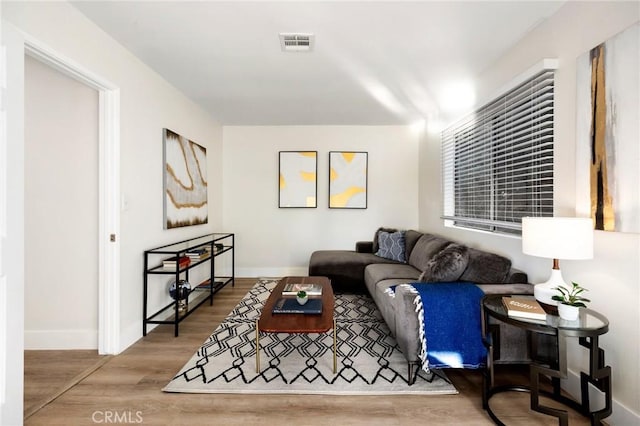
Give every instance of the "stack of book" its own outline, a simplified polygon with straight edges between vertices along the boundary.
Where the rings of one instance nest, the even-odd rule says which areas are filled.
[[[272,312],[274,314],[322,314],[322,299],[309,299],[304,305],[300,305],[295,298],[280,298],[273,307]]]
[[[202,248],[192,249],[186,252],[186,256],[192,261],[198,261],[207,258],[210,254],[210,253],[209,249],[205,247],[200,247]]]
[[[190,265],[191,261],[190,257],[184,256],[175,256],[170,258],[163,260],[163,268],[175,270],[177,268],[181,269],[186,267]]]
[[[282,293],[283,296],[296,296],[299,291],[305,291],[308,296],[322,296],[322,285],[318,284],[291,283],[284,286]]]
[[[514,297],[503,297],[502,300],[504,305],[507,310],[508,316],[513,317],[540,320],[546,320],[546,313],[539,303],[534,298]]]

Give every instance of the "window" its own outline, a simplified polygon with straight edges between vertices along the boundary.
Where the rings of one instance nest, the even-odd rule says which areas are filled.
[[[527,216],[553,216],[553,135],[554,113],[554,73],[551,69],[539,72],[510,91],[444,130],[442,134],[442,162],[444,207],[443,218],[452,221],[457,226],[503,233],[520,234],[521,218]]]

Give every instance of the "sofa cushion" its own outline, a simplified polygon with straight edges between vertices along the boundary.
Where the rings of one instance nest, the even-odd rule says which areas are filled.
[[[468,281],[476,283],[504,283],[509,273],[511,266],[511,261],[503,256],[471,248],[468,248],[469,258],[467,267],[459,279],[462,281]]]
[[[467,267],[469,258],[468,253],[468,249],[466,246],[454,243],[451,243],[431,258],[427,264],[427,266],[418,279],[424,282],[449,282],[458,280]]]
[[[405,251],[405,237],[403,231],[391,232],[378,232],[378,238],[379,248],[375,255],[388,259],[400,262],[406,262]]]
[[[411,253],[420,237],[422,237],[423,233],[413,230],[407,230],[405,233],[405,254],[408,261]]]
[[[376,254],[379,249],[379,233],[382,232],[391,232],[389,233],[397,232],[398,230],[394,228],[389,228],[381,227],[376,230],[372,243],[373,243],[371,254],[372,253]]]
[[[408,263],[420,271],[424,271],[427,267],[428,262],[432,257],[443,249],[450,241],[440,237],[430,234],[423,234],[416,243],[408,259]]]
[[[395,263],[393,264],[372,264],[365,267],[364,276],[365,283],[370,282],[374,284],[387,279],[398,279],[417,280],[420,273],[414,268],[406,264]]]

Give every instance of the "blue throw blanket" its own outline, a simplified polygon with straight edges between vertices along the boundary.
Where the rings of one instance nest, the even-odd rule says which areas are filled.
[[[423,363],[422,367],[426,372],[431,368],[468,368],[473,369],[485,367],[487,351],[482,341],[481,324],[481,300],[485,293],[472,283],[464,282],[454,282],[452,283],[415,283],[411,284],[418,294],[415,301],[421,328],[422,351],[421,355]]]

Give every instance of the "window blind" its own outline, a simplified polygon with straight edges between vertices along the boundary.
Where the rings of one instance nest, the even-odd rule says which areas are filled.
[[[553,147],[554,101],[554,71],[544,70],[442,131],[442,162],[444,205],[443,219],[452,220],[458,226],[508,233],[520,233],[521,218],[527,216],[553,216]]]

